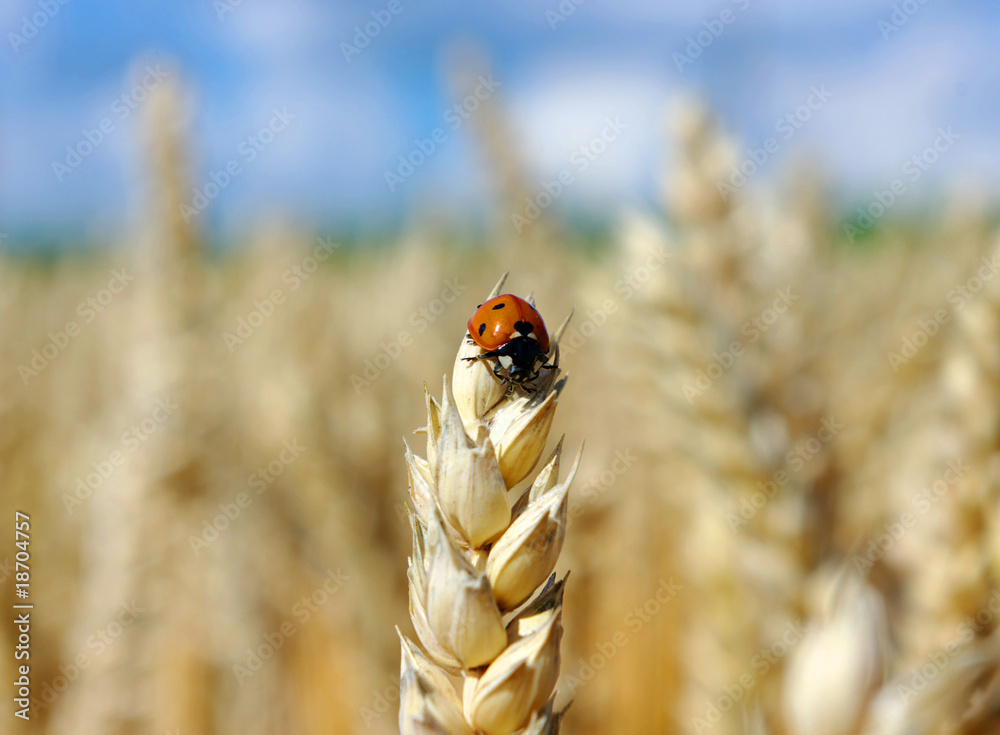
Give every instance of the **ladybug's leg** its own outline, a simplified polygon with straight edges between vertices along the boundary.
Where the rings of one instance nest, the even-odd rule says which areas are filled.
[[[463,358],[462,357],[463,361],[472,361],[495,358],[499,356],[498,350],[491,350],[475,356]]]

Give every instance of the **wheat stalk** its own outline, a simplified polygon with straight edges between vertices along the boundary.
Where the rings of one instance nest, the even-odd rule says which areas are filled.
[[[427,423],[427,457],[419,457],[406,448],[413,543],[408,572],[411,621],[427,656],[402,634],[401,688],[399,722],[401,733],[482,733],[492,735],[557,733],[562,714],[553,712],[553,691],[559,674],[563,580],[556,582],[553,571],[563,544],[568,508],[568,491],[579,464],[579,455],[565,480],[559,481],[561,441],[531,485],[512,505],[507,493],[531,474],[543,452],[566,377],[559,378],[557,345],[569,318],[553,335],[552,369],[543,372],[529,394],[500,384],[483,361],[465,361],[480,350],[463,336],[455,363],[451,389],[446,378],[440,403],[426,391]],[[463,680],[461,697],[451,682],[455,675]],[[496,285],[489,297],[500,294],[506,275]]]

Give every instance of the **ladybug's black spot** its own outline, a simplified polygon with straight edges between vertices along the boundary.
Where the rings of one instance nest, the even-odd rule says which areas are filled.
[[[485,333],[486,325],[487,324],[483,323],[479,326],[478,330],[478,334],[481,336]]]
[[[515,324],[515,330],[519,333],[523,335],[527,335],[532,333],[534,328],[530,322],[522,321],[517,321]]]
[[[501,309],[505,307],[505,303],[500,303],[493,306],[492,309],[495,310]]]

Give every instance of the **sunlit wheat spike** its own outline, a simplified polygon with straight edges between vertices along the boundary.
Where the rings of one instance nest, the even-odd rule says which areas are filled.
[[[825,610],[817,611],[803,639],[790,654],[783,682],[783,708],[787,730],[793,735],[851,735],[864,720],[871,699],[882,682],[886,642],[883,602],[880,596],[853,573],[853,567],[844,566],[836,583],[827,583]]]
[[[501,294],[504,285],[509,275],[509,271],[503,273],[485,300],[488,300]]]
[[[571,320],[575,313],[575,309],[571,309],[569,313],[560,324],[551,336],[552,340],[556,343],[560,342],[563,335]]]
[[[400,732],[431,732],[454,714],[450,690],[440,682],[451,673],[462,677],[464,722],[445,732],[472,730],[483,735],[508,735],[521,730],[539,735],[557,733],[562,714],[552,711],[553,690],[559,673],[563,581],[556,583],[553,576],[565,535],[569,490],[579,466],[582,446],[567,476],[559,480],[562,440],[512,509],[509,493],[530,476],[544,451],[559,398],[567,382],[556,366],[535,380],[533,393],[509,389],[487,370],[475,376],[470,370],[485,368],[485,363],[461,361],[470,349],[463,335],[451,386],[445,378],[440,402],[426,394],[428,459],[421,458],[406,447],[413,544],[408,573],[411,621],[428,655],[418,658],[404,638]],[[434,667],[440,676],[420,675],[419,665]],[[490,295],[498,295],[507,277],[504,273]],[[516,617],[508,618],[520,606],[524,607]]]

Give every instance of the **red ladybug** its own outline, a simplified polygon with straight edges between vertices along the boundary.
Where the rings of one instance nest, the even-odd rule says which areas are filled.
[[[469,360],[496,359],[492,372],[502,381],[514,383],[520,386],[535,379],[542,368],[552,368],[546,364],[550,347],[549,336],[540,314],[529,302],[511,294],[504,294],[488,300],[479,306],[468,322],[468,329],[471,340],[485,351],[480,355],[464,359]]]

